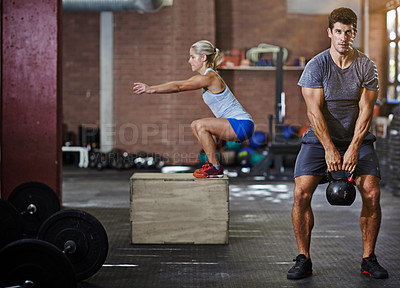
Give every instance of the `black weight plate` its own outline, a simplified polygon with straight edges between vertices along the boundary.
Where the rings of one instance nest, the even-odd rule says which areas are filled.
[[[60,210],[60,202],[55,192],[50,187],[43,183],[39,182],[27,182],[20,185],[13,190],[9,196],[8,200],[16,207],[19,212],[23,213],[30,204],[34,204],[38,210],[34,213],[25,213],[22,215],[23,219],[23,229],[26,234],[32,235],[36,235],[41,224],[51,215]]]
[[[94,275],[103,265],[108,253],[108,238],[105,230],[101,223],[92,215],[82,210],[64,210],[56,213],[49,217],[41,226],[38,233],[38,239],[50,242],[62,250],[64,250],[64,244],[68,241],[73,240],[76,244],[76,249],[75,253],[66,253],[74,267],[76,275],[78,281],[84,280]]]
[[[0,199],[0,249],[6,245],[12,242],[23,238],[23,231],[22,218],[20,214],[14,206],[9,202],[3,199]]]
[[[48,288],[73,288],[77,287],[73,266],[66,256],[56,247],[50,243],[35,239],[25,239],[16,241],[4,247],[0,252],[0,287],[4,287],[18,285],[22,285],[27,280],[31,280],[35,285],[35,287]]]

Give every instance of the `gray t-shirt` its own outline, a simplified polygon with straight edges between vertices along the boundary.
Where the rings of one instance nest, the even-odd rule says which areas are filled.
[[[349,145],[353,137],[356,122],[359,115],[359,102],[362,88],[376,91],[379,89],[378,82],[378,75],[376,65],[364,54],[355,49],[355,58],[351,65],[344,69],[339,68],[334,62],[330,55],[329,48],[316,56],[308,62],[302,74],[298,83],[299,86],[311,88],[323,88],[324,92],[324,102],[322,112],[327,124],[329,133],[333,142],[337,146],[345,146]],[[303,143],[320,143],[311,127],[303,136]],[[363,142],[371,142],[375,141],[375,135],[368,133]]]

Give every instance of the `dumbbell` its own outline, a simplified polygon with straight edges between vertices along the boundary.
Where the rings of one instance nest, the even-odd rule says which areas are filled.
[[[350,206],[354,201],[356,197],[356,191],[354,185],[354,179],[352,174],[346,179],[341,178],[337,179],[333,178],[332,174],[327,170],[327,175],[329,182],[329,184],[326,189],[326,197],[328,201],[331,205]]]
[[[50,216],[60,210],[60,204],[59,199],[54,190],[44,183],[35,181],[24,183],[16,187],[10,194],[7,200],[20,212],[23,225],[23,233],[30,235],[36,235],[41,224]]]
[[[105,230],[101,223],[92,215],[82,210],[62,210],[52,215],[41,225],[36,239],[24,239],[13,242],[0,250],[0,287],[15,285],[21,285],[28,280],[34,283],[36,287],[76,287],[76,281],[82,281],[94,275],[103,265],[108,253],[108,238]]]
[[[139,152],[138,152],[134,158],[133,163],[134,163],[134,167],[138,169],[144,168],[146,164],[146,159],[148,156],[149,155],[145,152],[141,151]]]

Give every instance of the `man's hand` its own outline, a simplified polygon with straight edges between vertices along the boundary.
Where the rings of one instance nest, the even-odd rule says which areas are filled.
[[[334,147],[333,149],[327,150],[325,152],[325,159],[329,173],[330,172],[342,170],[342,165],[341,156],[337,149]]]
[[[355,149],[353,149],[350,145],[343,157],[343,161],[341,169],[342,170],[349,172],[351,175],[355,170],[356,166],[358,162],[359,156],[359,151]]]

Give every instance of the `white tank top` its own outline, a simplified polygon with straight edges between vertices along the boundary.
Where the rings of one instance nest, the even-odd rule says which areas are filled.
[[[228,87],[224,81],[226,87],[224,91],[218,94],[214,94],[206,90],[202,89],[202,96],[204,101],[209,107],[217,119],[218,118],[232,118],[240,120],[249,120],[253,121],[249,113],[247,113],[235,97]],[[203,75],[207,75],[208,71],[212,71],[216,73],[212,68],[208,68]]]

